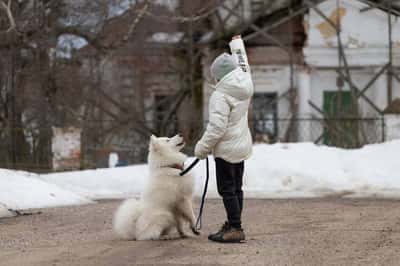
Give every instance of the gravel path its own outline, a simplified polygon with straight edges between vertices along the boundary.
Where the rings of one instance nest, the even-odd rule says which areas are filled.
[[[112,215],[120,201],[101,202],[93,205],[48,209],[42,210],[43,214],[10,218],[0,220],[0,266],[49,265],[167,265],[353,265],[400,265],[400,202],[392,200],[359,199],[355,200],[331,198],[306,200],[247,200],[244,218],[245,228],[248,240],[245,244],[232,244],[226,245],[208,242],[206,235],[219,227],[224,217],[222,206],[219,200],[209,200],[206,204],[203,230],[200,237],[167,241],[121,241],[116,239],[111,229]]]

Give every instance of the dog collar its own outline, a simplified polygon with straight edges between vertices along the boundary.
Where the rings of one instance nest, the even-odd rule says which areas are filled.
[[[182,163],[182,165],[178,164],[173,164],[171,165],[170,165],[167,167],[174,168],[179,170],[183,170],[184,168]]]

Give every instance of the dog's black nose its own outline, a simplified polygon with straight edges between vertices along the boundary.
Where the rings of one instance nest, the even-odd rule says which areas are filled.
[[[178,133],[179,138],[180,137],[182,137],[184,136],[180,133]]]

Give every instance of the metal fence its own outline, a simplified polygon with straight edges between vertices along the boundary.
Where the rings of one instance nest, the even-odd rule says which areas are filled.
[[[0,168],[21,169],[40,172],[46,172],[54,170],[55,158],[54,150],[58,149],[58,153],[66,153],[65,156],[70,158],[63,161],[66,165],[64,170],[108,167],[110,154],[117,154],[119,158],[118,165],[122,166],[137,163],[145,162],[147,156],[149,135],[138,133],[136,126],[126,126],[118,130],[102,134],[97,121],[83,130],[79,132],[79,140],[75,140],[74,149],[71,143],[73,134],[65,134],[65,140],[55,139],[55,131],[51,127],[39,128],[32,130],[24,129],[4,130],[0,132]],[[367,118],[325,119],[313,118],[303,119],[299,118],[291,119],[285,119],[257,120],[250,120],[249,124],[255,143],[298,142],[313,142],[320,145],[326,145],[345,148],[357,148],[369,143],[377,143],[385,141],[385,124],[383,118]],[[187,144],[183,151],[192,156],[196,141],[201,137],[202,131],[191,135],[183,131]],[[181,126],[177,120],[168,129],[164,135],[171,136],[178,132]],[[208,122],[204,121],[204,128]]]
[[[250,121],[255,142],[266,142],[270,143],[281,142],[313,142],[313,143],[345,148],[356,148],[361,147],[366,144],[385,142],[385,123],[383,117],[377,118],[333,118],[329,119],[315,118],[305,118],[265,120]]]

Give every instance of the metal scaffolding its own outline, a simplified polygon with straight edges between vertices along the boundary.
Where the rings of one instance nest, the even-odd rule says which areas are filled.
[[[377,1],[367,0],[359,0],[370,7],[364,9],[359,12],[367,12],[372,9],[379,9],[387,13],[388,41],[388,63],[382,66],[380,70],[368,81],[366,86],[360,87],[356,85],[351,73],[352,66],[350,66],[343,46],[341,32],[342,34],[340,16],[336,16],[338,21],[333,21],[318,8],[318,5],[329,0],[280,1],[258,1],[258,10],[257,15],[247,19],[239,10],[243,10],[249,1],[237,0],[231,1],[218,1],[216,11],[209,14],[217,24],[216,28],[225,29],[219,34],[214,35],[215,39],[209,40],[209,44],[217,41],[219,36],[228,40],[230,32],[241,33],[249,29],[253,32],[243,35],[244,41],[250,41],[255,38],[260,36],[266,40],[273,43],[287,54],[289,58],[290,72],[290,86],[284,96],[278,99],[287,99],[289,103],[292,121],[296,119],[297,106],[296,101],[297,93],[294,83],[294,77],[295,65],[292,42],[288,45],[274,37],[270,32],[277,27],[287,22],[312,10],[317,14],[333,28],[337,36],[338,48],[338,58],[339,66],[336,70],[338,76],[337,81],[337,90],[340,91],[345,83],[349,85],[352,98],[351,105],[346,108],[338,108],[339,112],[333,116],[325,112],[314,102],[310,100],[309,104],[313,110],[322,116],[322,126],[327,130],[337,134],[344,130],[336,123],[329,123],[328,120],[345,118],[348,119],[360,119],[359,110],[359,104],[361,100],[366,102],[380,117],[384,112],[366,93],[381,76],[387,75],[387,91],[388,105],[393,99],[393,79],[400,81],[398,69],[393,65],[393,47],[392,24],[394,16],[400,16],[400,6],[395,4],[396,1],[388,0]],[[235,18],[239,21],[243,22],[229,31],[226,30],[226,23],[230,18]],[[294,140],[289,133],[293,131],[290,122],[286,133],[284,141]],[[281,2],[285,5],[278,10],[273,10],[275,2]],[[358,140],[359,136],[352,136],[357,139],[355,144],[349,145],[355,147],[363,144],[363,140]],[[257,22],[264,16],[265,22],[265,26],[260,26]],[[223,19],[218,10],[223,10],[228,13]],[[325,133],[323,133],[314,141],[318,143],[324,137]],[[364,130],[355,123],[356,132]],[[340,8],[341,0],[330,0],[336,2],[338,8]],[[288,34],[293,38],[293,31]],[[342,101],[338,99],[339,106]],[[361,138],[365,135],[362,131]],[[340,145],[340,143],[334,143]]]

